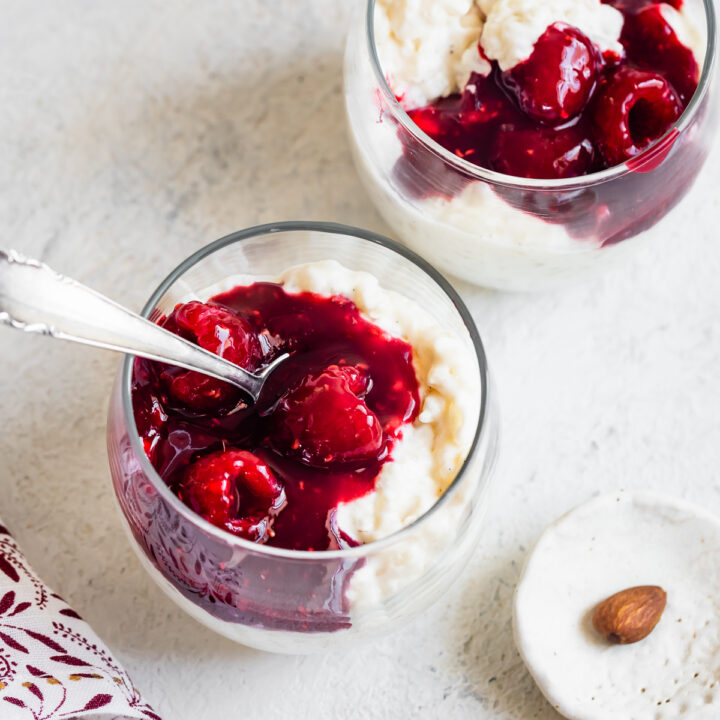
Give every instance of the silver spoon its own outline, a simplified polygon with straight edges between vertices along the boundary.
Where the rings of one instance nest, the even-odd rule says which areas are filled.
[[[45,264],[27,258],[12,250],[4,251],[0,249],[0,323],[25,332],[39,334],[139,356],[195,371],[227,382],[241,389],[256,403],[270,374],[289,356],[281,355],[258,373],[252,373],[168,331],[85,286],[54,271]]]

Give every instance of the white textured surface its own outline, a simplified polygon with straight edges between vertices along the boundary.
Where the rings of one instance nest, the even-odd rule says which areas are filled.
[[[616,487],[655,488],[679,494],[720,513],[720,328],[719,155],[717,147],[694,191],[667,226],[667,237],[629,264],[591,284],[544,296],[505,295],[461,287],[479,324],[493,364],[504,421],[501,455],[487,533],[461,584],[416,623],[376,645],[315,658],[276,657],[236,647],[190,620],[152,584],[130,550],[114,512],[104,446],[105,405],[118,358],[0,329],[0,510],[38,572],[82,613],[127,666],[151,703],[169,720],[196,720],[245,717],[342,718],[557,719],[525,670],[511,640],[511,595],[526,551],[546,524],[593,493]],[[341,91],[342,35],[356,0],[151,1],[34,3],[0,0],[0,171],[2,239],[137,308],[174,264],[201,244],[237,228],[275,219],[306,218],[343,221],[386,231],[355,177],[345,136]]]

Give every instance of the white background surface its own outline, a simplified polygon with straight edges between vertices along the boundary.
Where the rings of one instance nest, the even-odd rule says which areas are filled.
[[[420,620],[377,645],[310,658],[273,656],[237,647],[187,618],[153,585],[129,548],[113,506],[104,439],[106,405],[118,357],[0,329],[0,513],[41,575],[85,616],[125,664],[148,699],[167,720],[256,717],[285,718],[557,718],[532,683],[513,646],[510,624],[512,591],[528,548],[548,521],[597,492],[618,487],[663,489],[720,511],[720,251],[719,154],[716,150],[691,194],[664,226],[666,236],[631,263],[589,284],[552,294],[528,296],[499,294],[461,286],[483,335],[496,379],[503,419],[502,449],[488,530],[463,580]],[[14,246],[137,309],[176,263],[203,244],[236,229],[271,220],[320,218],[387,231],[355,177],[345,136],[341,84],[343,37],[355,0],[175,0],[65,0],[61,2],[0,1],[0,245]]]

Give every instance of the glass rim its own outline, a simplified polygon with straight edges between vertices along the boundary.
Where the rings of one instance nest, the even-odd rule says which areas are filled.
[[[469,177],[502,187],[558,191],[606,182],[635,171],[625,163],[597,172],[568,179],[540,179],[516,177],[478,166],[454,154],[435,141],[414,123],[395,96],[382,69],[375,40],[374,15],[376,0],[367,0],[365,23],[365,32],[372,68],[381,92],[395,117],[410,134],[434,154]],[[634,164],[651,157],[672,135],[682,133],[695,117],[708,91],[715,63],[716,47],[716,14],[713,0],[701,0],[704,6],[707,31],[707,43],[703,67],[696,91],[682,114],[666,133],[630,159]]]
[[[155,469],[144,451],[133,413],[131,392],[132,370],[135,356],[127,355],[122,361],[120,386],[122,398],[122,409],[132,449],[138,457],[142,470],[155,489],[175,510],[200,529],[241,550],[277,557],[318,561],[358,557],[396,543],[424,523],[456,493],[485,436],[490,432],[488,419],[490,386],[486,353],[476,325],[465,303],[449,281],[433,266],[416,253],[397,242],[371,231],[338,223],[307,221],[286,221],[253,226],[227,235],[204,246],[185,259],[166,276],[154,291],[140,313],[143,317],[148,318],[165,292],[192,267],[205,258],[226,247],[258,236],[288,232],[311,231],[334,235],[346,235],[386,248],[415,265],[435,282],[450,300],[468,332],[477,358],[480,377],[480,407],[473,439],[464,461],[450,484],[430,508],[408,525],[381,539],[346,549],[314,551],[288,549],[259,544],[237,537],[213,525],[185,505],[170,489]],[[489,482],[487,472],[477,490],[481,490]]]

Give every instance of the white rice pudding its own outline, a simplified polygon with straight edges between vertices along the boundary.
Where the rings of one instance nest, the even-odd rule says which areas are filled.
[[[375,204],[404,241],[445,270],[470,282],[507,289],[539,289],[577,275],[579,271],[610,264],[630,251],[627,243],[612,245],[598,253],[602,238],[573,238],[562,224],[547,222],[506,203],[485,182],[471,182],[451,197],[440,196],[417,199],[402,197],[389,180],[394,166],[404,149],[393,123],[378,123],[374,102],[363,118],[351,93],[356,90],[348,84],[346,98],[351,139],[357,168]],[[491,67],[478,50],[479,46],[487,58],[495,61],[506,71],[529,57],[537,40],[552,23],[563,22],[577,27],[603,50],[619,51],[623,17],[619,11],[599,0],[376,0],[374,32],[379,61],[389,84],[406,111],[463,90],[472,72],[487,75]],[[680,12],[663,4],[662,12],[682,42],[692,50],[700,66],[704,61],[706,42],[704,11],[701,0],[686,0]],[[358,80],[358,88],[373,86],[374,82],[370,74]],[[647,232],[633,238],[635,248],[643,236],[652,235]]]
[[[387,74],[391,86],[405,108],[409,109],[427,104],[430,100],[449,95],[465,86],[472,72],[487,74],[491,66],[477,52],[478,41],[484,24],[480,10],[472,0],[402,0],[396,3],[389,0],[378,0],[375,15],[375,35],[382,66]]]
[[[380,62],[390,85],[407,111],[463,90],[472,72],[488,75],[491,67],[478,51],[478,45],[488,59],[497,61],[502,71],[509,70],[529,57],[536,42],[550,25],[560,22],[576,27],[603,52],[623,53],[620,38],[624,16],[615,8],[598,0],[377,0],[375,14],[375,39]],[[703,29],[702,2],[687,0],[679,11],[664,2],[661,6],[663,15],[685,46],[690,47],[700,67],[704,62],[706,39]]]
[[[481,394],[478,364],[469,336],[461,338],[440,326],[422,307],[401,294],[381,287],[376,277],[366,272],[352,271],[335,261],[323,261],[292,267],[275,277],[235,275],[199,293],[197,299],[204,300],[235,287],[262,281],[279,283],[289,293],[310,292],[325,296],[340,295],[351,299],[366,318],[392,336],[407,341],[413,348],[413,364],[419,388],[421,408],[415,421],[402,427],[402,436],[394,445],[390,460],[383,465],[373,491],[351,502],[339,506],[334,520],[339,529],[360,543],[369,543],[388,536],[413,522],[430,509],[452,482],[468,453],[474,437],[480,410]]]

